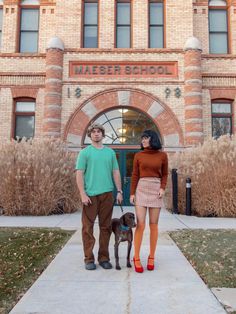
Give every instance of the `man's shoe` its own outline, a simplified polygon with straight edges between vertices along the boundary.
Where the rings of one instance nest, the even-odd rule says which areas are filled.
[[[107,269],[111,269],[112,268],[112,264],[108,261],[102,261],[104,262],[99,262],[99,264],[102,268]]]
[[[90,262],[85,264],[85,269],[88,270],[95,270],[96,268],[96,266],[94,262]]]

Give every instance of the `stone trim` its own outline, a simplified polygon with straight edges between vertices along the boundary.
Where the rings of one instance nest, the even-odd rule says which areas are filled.
[[[38,90],[40,89],[36,88],[27,88],[23,87],[23,88],[16,87],[12,87],[11,90],[13,99],[14,98],[18,98],[25,97],[32,98],[36,99],[37,98]]]
[[[169,107],[152,95],[138,89],[132,89],[128,88],[124,89],[120,88],[118,89],[112,89],[104,91],[94,95],[86,101],[79,107],[75,111],[71,116],[65,127],[63,134],[63,140],[71,142],[73,138],[81,139],[81,143],[73,143],[77,145],[81,145],[84,137],[87,126],[91,121],[91,119],[83,110],[90,102],[97,111],[97,115],[91,118],[94,119],[105,111],[109,109],[120,107],[119,98],[119,92],[129,92],[130,95],[128,107],[139,110],[150,117],[157,126],[164,141],[164,147],[165,145],[165,138],[172,138],[172,142],[174,146],[183,146],[183,131],[175,115]],[[154,115],[150,115],[150,108],[156,104],[158,104],[160,110],[158,110],[158,116]]]

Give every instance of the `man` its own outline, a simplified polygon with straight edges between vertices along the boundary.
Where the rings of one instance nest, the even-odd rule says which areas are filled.
[[[77,159],[76,168],[77,171],[76,176],[77,183],[80,193],[83,206],[82,213],[82,236],[85,259],[85,268],[88,270],[92,270],[96,269],[96,265],[94,261],[94,256],[93,251],[95,240],[93,233],[94,222],[98,215],[99,229],[100,229],[98,259],[99,265],[106,269],[111,269],[112,265],[109,260],[109,249],[108,249],[111,232],[111,223],[113,204],[113,188],[114,190],[113,178],[117,189],[117,202],[121,203],[123,199],[121,187],[121,181],[119,169],[115,153],[112,149],[104,146],[102,142],[105,135],[105,130],[103,126],[99,124],[93,124],[88,128],[87,135],[91,138],[92,144],[88,146],[80,152]]]

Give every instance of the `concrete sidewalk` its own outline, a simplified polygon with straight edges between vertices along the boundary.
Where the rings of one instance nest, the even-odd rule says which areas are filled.
[[[120,263],[122,270],[104,270],[98,266],[96,271],[88,271],[84,270],[81,231],[80,213],[68,215],[43,217],[1,217],[0,226],[26,226],[49,227],[60,227],[64,229],[78,229],[71,239],[9,314],[44,314],[114,314],[137,314],[141,313],[152,314],[220,314],[225,312],[221,305],[197,274],[165,231],[187,228],[236,228],[236,219],[214,218],[202,218],[173,215],[162,209],[160,220],[160,229],[157,251],[157,261],[158,267],[152,272],[146,271],[142,274],[135,273],[133,269],[125,268],[127,246],[125,242],[120,245]],[[145,266],[148,254],[149,246],[148,228],[145,232],[141,255],[142,262]],[[110,246],[110,254],[111,260],[114,266],[114,257],[113,248],[114,240],[112,235]],[[120,217],[120,208],[115,208],[114,217]],[[98,227],[96,223],[95,229],[96,237],[98,236]]]

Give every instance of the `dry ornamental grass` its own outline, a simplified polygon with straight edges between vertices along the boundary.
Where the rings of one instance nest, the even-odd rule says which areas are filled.
[[[23,140],[20,142],[13,141],[0,144],[0,205],[6,215],[47,215],[55,213],[68,213],[73,212],[78,209],[80,204],[79,193],[76,185],[75,174],[75,156],[67,151],[64,143],[59,140],[39,139],[35,139],[30,141]]]
[[[236,217],[236,137],[222,136],[217,140],[213,139],[206,140],[203,145],[195,148],[192,148],[183,152],[177,153],[170,158],[170,169],[174,168],[178,169],[178,188],[179,210],[181,213],[185,213],[185,208],[186,190],[185,186],[186,178],[190,176],[192,183],[192,206],[193,214],[201,216],[235,217]],[[167,193],[167,203],[168,208],[171,208],[171,193]]]

